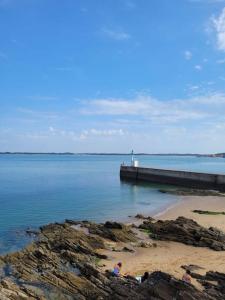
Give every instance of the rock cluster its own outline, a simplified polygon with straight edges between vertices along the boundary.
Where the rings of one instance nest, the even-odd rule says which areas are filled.
[[[182,189],[180,188],[176,189],[159,189],[159,192],[169,194],[181,196],[213,196],[224,197],[225,195],[225,194],[220,192],[216,190],[209,190],[185,188]]]
[[[175,220],[168,220],[164,221],[160,220],[154,223],[150,221],[144,221],[139,227],[142,229],[148,230],[149,234],[150,234],[151,238],[161,240],[168,240],[172,241],[181,242],[185,244],[190,245],[201,247],[207,247],[217,251],[225,250],[225,234],[219,230],[213,227],[208,228],[208,229],[201,226],[196,222],[191,219],[188,219],[184,217],[179,217]]]
[[[115,241],[136,241],[135,234],[125,225],[114,222],[107,222],[104,224],[96,224],[88,222],[84,222],[80,224],[89,230],[89,234],[84,233],[82,230],[77,230],[70,225],[77,225],[76,221],[74,224],[67,222],[60,224],[51,224],[41,227],[38,239],[22,251],[7,255],[0,260],[0,300],[11,299],[15,300],[20,299],[105,299],[111,295],[117,295],[117,288],[119,296],[122,293],[120,289],[124,291],[126,284],[132,296],[133,285],[138,283],[133,280],[121,280],[121,286],[114,284],[115,278],[109,279],[98,267],[98,263],[99,259],[107,257],[99,253],[99,249],[105,249],[105,241],[102,237]]]
[[[201,269],[201,267],[190,265],[188,266],[182,266],[185,270],[189,270],[191,275],[191,277],[195,278],[204,286],[206,291],[207,291],[207,294],[216,299],[225,299],[225,274],[223,273],[210,271],[203,275],[196,273],[196,269]]]
[[[67,221],[62,224],[51,224],[41,227],[38,238],[30,245],[23,250],[0,258],[0,300],[45,300],[49,299],[60,300],[102,300],[106,299],[111,300],[133,299],[140,300],[169,300],[176,299],[191,300],[195,299],[204,300],[221,299],[222,290],[218,290],[211,288],[209,293],[207,285],[204,291],[198,291],[194,286],[185,283],[167,274],[160,272],[156,272],[152,273],[147,281],[142,284],[130,276],[121,278],[113,277],[110,272],[103,272],[98,266],[99,259],[106,256],[100,254],[99,249],[105,249],[105,238],[118,241],[130,241],[134,242],[137,238],[129,227],[120,223],[108,222],[104,224],[97,224],[86,222],[77,223]],[[222,282],[224,274],[217,274],[218,278]],[[77,224],[86,231],[76,229]]]

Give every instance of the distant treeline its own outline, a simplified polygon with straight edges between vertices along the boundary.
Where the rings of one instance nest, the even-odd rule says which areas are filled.
[[[119,155],[117,156],[124,155],[132,155],[129,153],[82,153],[62,152],[0,152],[0,154],[4,154],[8,155],[9,154],[13,154],[40,155]],[[203,154],[185,153],[181,153],[183,154],[177,153],[161,153],[157,154],[145,153],[135,153],[135,156],[143,155],[150,156],[185,156],[204,157],[220,157],[225,158],[225,153],[209,154]]]

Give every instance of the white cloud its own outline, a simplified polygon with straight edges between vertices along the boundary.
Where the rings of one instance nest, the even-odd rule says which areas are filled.
[[[212,19],[213,26],[216,33],[217,46],[219,50],[225,51],[225,7],[224,7],[221,13],[218,17],[213,16]]]
[[[98,130],[100,129],[92,129],[94,128],[87,130],[83,130],[80,135],[80,136],[82,139],[93,136],[101,136],[105,137],[116,136],[122,136],[126,133],[121,129],[104,129]]]
[[[50,126],[47,133],[53,136],[58,136],[65,137],[69,138],[73,140],[82,140],[93,137],[104,137],[121,136],[125,135],[125,131],[122,129],[95,129],[95,128],[80,130],[82,131],[67,130],[57,129],[51,126]]]
[[[219,120],[222,116],[220,111],[225,111],[225,94],[219,93],[216,93],[203,96],[197,96],[185,99],[175,99],[163,101],[147,96],[139,96],[136,98],[131,100],[121,99],[98,99],[90,101],[79,111],[83,114],[105,116],[111,116],[112,119],[118,119],[119,115],[120,124],[127,128],[129,124],[133,124],[133,126],[137,127],[149,125],[151,124],[155,126],[166,126],[172,124],[183,124],[187,122],[192,125],[197,121],[201,123],[207,122],[212,119],[216,119]],[[198,86],[194,86],[194,90],[198,90]],[[121,122],[124,118],[127,122]]]
[[[195,69],[198,71],[201,71],[202,70],[202,66],[200,65],[195,65]]]
[[[199,89],[201,87],[197,85],[191,85],[188,87],[190,91],[194,91]]]
[[[11,131],[0,132],[0,139],[6,141],[0,146],[2,150],[39,151],[103,152],[127,152],[133,148],[138,152],[205,152],[221,152],[225,146],[225,117],[223,113],[225,109],[225,93],[213,93],[189,98],[160,100],[147,95],[140,94],[131,99],[122,98],[106,99],[92,99],[74,104],[75,110],[60,112],[38,111],[26,109],[20,109],[20,115],[24,118],[35,120],[42,126],[38,127],[36,124],[23,124],[17,120],[4,120],[5,128],[13,127]],[[197,90],[197,84],[193,86],[193,90]]]
[[[225,103],[225,96],[222,94],[215,94],[204,97],[196,97],[189,99],[177,99],[165,101],[161,101],[148,96],[139,96],[136,98],[131,100],[121,99],[99,99],[90,101],[80,111],[82,114],[93,115],[123,116],[132,117],[136,120],[142,119],[143,122],[150,122],[156,124],[164,124],[181,122],[187,120],[189,121],[194,120],[201,120],[209,116],[210,110],[202,109],[202,103],[208,104]]]
[[[118,30],[114,30],[106,28],[103,28],[101,31],[105,36],[114,40],[121,41],[123,41],[131,39],[131,35],[125,32],[126,31]]]
[[[192,57],[192,53],[188,50],[187,49],[184,53],[184,56],[186,60],[190,60]]]

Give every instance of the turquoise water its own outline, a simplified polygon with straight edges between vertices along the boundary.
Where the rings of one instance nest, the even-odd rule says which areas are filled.
[[[129,163],[131,157],[119,155],[98,156],[82,155],[0,155],[0,207],[1,211],[0,226],[0,252],[13,251],[22,246],[28,241],[21,230],[30,227],[36,227],[51,222],[62,221],[66,218],[85,220],[103,221],[107,219],[126,219],[128,215],[133,215],[138,212],[143,213],[160,211],[178,199],[174,196],[159,193],[157,185],[146,184],[142,185],[120,182],[119,173],[119,167],[122,162]],[[170,156],[138,156],[138,160],[142,166],[220,173],[225,174],[225,159]]]

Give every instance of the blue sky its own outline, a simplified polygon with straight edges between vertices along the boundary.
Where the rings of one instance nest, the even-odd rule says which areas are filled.
[[[72,0],[0,0],[0,151],[114,152],[129,152],[132,148],[137,152],[161,153],[174,152],[182,153],[187,152],[199,153],[220,152],[225,150],[225,0]]]

